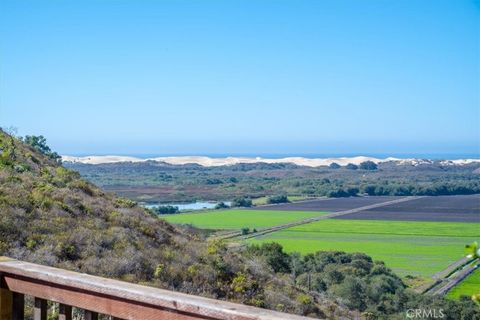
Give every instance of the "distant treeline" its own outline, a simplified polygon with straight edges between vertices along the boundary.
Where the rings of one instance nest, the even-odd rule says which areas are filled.
[[[444,182],[446,183],[439,182],[428,185],[422,185],[420,186],[412,184],[396,185],[397,184],[381,185],[368,185],[363,188],[363,192],[369,195],[388,195],[407,196],[424,195],[429,196],[452,195],[464,195],[480,193],[480,184],[477,182],[466,182],[460,181],[458,182]]]
[[[150,201],[187,201],[204,200],[221,201],[228,200],[233,201],[233,206],[250,206],[248,199],[267,197],[267,203],[279,203],[288,199],[277,195],[298,195],[310,197],[345,197],[361,195],[397,195],[401,196],[418,195],[455,195],[480,193],[480,164],[456,165],[444,165],[440,162],[416,165],[400,165],[393,163],[381,163],[377,165],[372,162],[367,161],[358,166],[354,165],[341,166],[335,165],[314,168],[297,166],[290,164],[269,164],[263,163],[213,167],[204,167],[197,165],[172,165],[154,161],[142,163],[118,163],[94,165],[76,164],[65,164],[69,167],[76,169],[86,178],[110,191],[116,192],[123,196],[140,201],[146,195],[159,197]]]
[[[297,184],[302,195],[313,196],[340,197],[346,197],[366,195],[375,196],[429,196],[452,195],[467,195],[480,193],[480,182],[472,180],[452,180],[432,182],[410,183],[405,182],[399,183],[395,181],[384,180],[373,183],[355,185],[348,181],[331,181],[327,178],[326,180],[314,182],[308,180],[302,183]],[[269,202],[272,203],[281,203],[279,202]],[[299,187],[304,184],[303,188]]]
[[[434,183],[426,185],[404,184],[393,184],[389,183],[375,184],[371,184],[360,187],[362,188],[350,187],[345,189],[341,187],[340,188],[328,191],[324,196],[333,197],[346,197],[362,195],[379,196],[429,196],[452,195],[464,195],[480,193],[480,184],[477,182],[461,182]]]

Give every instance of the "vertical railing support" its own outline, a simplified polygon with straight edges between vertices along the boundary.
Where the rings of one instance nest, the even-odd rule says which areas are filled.
[[[13,302],[12,319],[15,320],[24,320],[25,306],[25,300],[24,295],[19,293],[13,292]]]
[[[72,320],[72,307],[68,305],[60,304],[59,305],[59,320]]]
[[[34,320],[47,320],[47,301],[44,299],[39,298],[35,297],[34,302]]]
[[[91,311],[87,310],[85,310],[85,320],[98,320],[98,313],[96,312]]]
[[[13,295],[11,291],[5,288],[0,288],[0,320],[11,320],[12,318]]]

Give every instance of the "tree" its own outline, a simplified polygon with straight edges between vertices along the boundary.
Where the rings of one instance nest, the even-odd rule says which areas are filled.
[[[31,136],[27,135],[23,140],[23,142],[32,147],[54,161],[58,161],[62,158],[61,157],[58,153],[52,151],[46,142],[46,138],[42,135],[38,136]]]
[[[358,166],[354,164],[350,163],[346,165],[346,169],[353,170],[357,170],[358,168]]]
[[[359,189],[355,187],[351,187],[349,188],[348,188],[346,192],[350,195],[348,196],[357,196],[359,192]]]
[[[179,210],[178,206],[175,206],[168,205],[164,206],[159,206],[154,208],[153,210],[158,214],[174,214],[179,212]]]
[[[241,228],[241,233],[242,235],[246,235],[250,233],[250,229],[247,227],[243,227],[245,228]]]
[[[271,196],[267,198],[267,203],[270,204],[287,203],[289,202],[287,195],[274,195],[276,196]]]
[[[223,202],[220,202],[216,204],[215,209],[223,209],[228,208],[230,207]]]
[[[377,164],[372,161],[368,160],[369,161],[365,161],[361,163],[360,162],[359,168],[365,170],[377,170],[378,167]]]
[[[342,283],[336,286],[333,291],[342,298],[346,300],[346,304],[348,307],[362,311],[366,308],[366,301],[365,289],[366,285],[364,281],[356,277],[348,275],[345,278]]]
[[[345,276],[339,271],[335,268],[325,272],[325,281],[329,284],[338,284],[342,282]]]
[[[251,199],[241,197],[239,198],[235,198],[232,202],[232,207],[250,207],[252,206],[252,202]]]
[[[303,273],[304,271],[304,263],[302,260],[302,256],[297,252],[292,252],[290,255],[290,265],[292,278],[294,282],[296,282],[297,276]]]
[[[328,197],[332,197],[336,198],[343,197],[347,197],[351,196],[348,192],[341,188],[337,188],[339,189],[330,190],[327,194]]]
[[[283,247],[277,243],[273,242],[271,243],[266,243],[259,245],[253,245],[248,247],[247,252],[256,256],[260,256],[264,257],[267,263],[275,272],[286,273],[291,273],[290,257],[287,253],[283,252]]]
[[[328,166],[332,169],[338,169],[342,167],[338,164],[334,162],[332,163]]]
[[[366,193],[371,196],[374,196],[376,193],[376,186],[374,185],[368,185],[363,188],[364,189],[364,193]]]
[[[210,178],[206,180],[206,184],[209,185],[214,185],[221,184],[224,182],[220,179],[216,178]]]

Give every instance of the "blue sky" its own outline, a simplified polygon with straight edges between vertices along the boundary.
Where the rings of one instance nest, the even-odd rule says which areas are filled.
[[[0,126],[16,126],[20,134],[44,134],[54,149],[64,154],[332,154],[479,154],[480,126],[479,102],[480,82],[479,24],[480,3],[472,1],[420,0],[416,1],[364,0],[266,1],[112,1],[34,1],[0,0]]]

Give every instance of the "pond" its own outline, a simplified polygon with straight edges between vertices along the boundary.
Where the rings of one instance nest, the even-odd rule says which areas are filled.
[[[170,206],[179,207],[177,208],[181,211],[190,210],[195,210],[214,209],[216,205],[221,202],[200,201],[199,202],[187,203],[166,203],[148,204],[144,205],[144,207],[149,208],[155,208],[161,206]],[[228,206],[232,205],[230,201],[224,201],[224,203]]]

